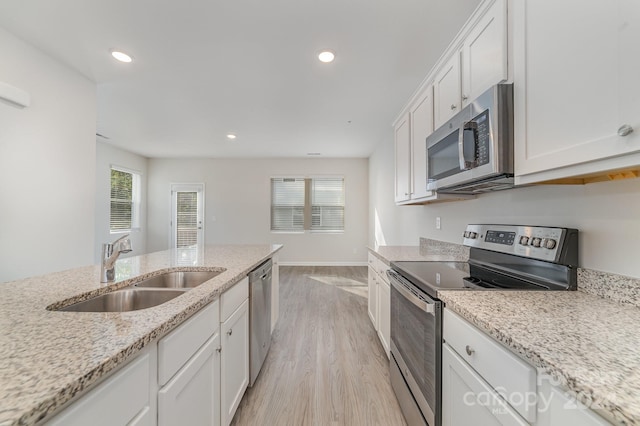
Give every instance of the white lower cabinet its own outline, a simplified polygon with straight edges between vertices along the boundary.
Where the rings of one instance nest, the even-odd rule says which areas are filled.
[[[487,382],[448,345],[444,344],[442,350],[442,426],[459,426],[476,424],[485,426],[502,425],[528,425],[497,393]]]
[[[217,331],[172,379],[158,392],[158,426],[169,426],[182,424],[197,425],[220,425],[220,336]]]
[[[278,256],[274,255],[272,258],[272,284],[271,293],[272,297],[271,314],[271,333],[273,333],[275,329],[279,316],[279,263]]]
[[[368,314],[371,321],[376,331],[378,328],[378,305],[377,298],[378,294],[377,285],[377,275],[372,266],[370,265],[368,268]]]
[[[249,380],[249,321],[248,300],[245,300],[230,317],[221,324],[222,347],[221,366],[221,399],[222,421],[223,426],[229,425],[248,386]]]
[[[390,284],[384,280],[380,279],[377,286],[378,292],[378,336],[389,359],[390,353]]]
[[[567,392],[537,373],[534,367],[528,364],[492,338],[484,333],[450,310],[445,308],[443,320],[442,375],[442,426],[458,426],[471,424],[496,425],[564,426],[569,425],[599,426],[610,425],[607,421],[577,401]]]
[[[220,409],[221,415],[220,425],[226,426],[230,424],[248,386],[250,374],[249,357],[250,352],[249,345],[249,278],[245,278],[221,295],[220,326],[221,351],[220,368]]]
[[[125,425],[129,424],[150,426],[156,424],[155,380],[157,367],[156,360],[156,345],[151,345],[133,360],[72,404],[46,424],[53,426],[80,426],[89,425],[102,426]]]
[[[368,313],[388,358],[390,357],[390,284],[385,274],[389,266],[369,252],[368,265]]]

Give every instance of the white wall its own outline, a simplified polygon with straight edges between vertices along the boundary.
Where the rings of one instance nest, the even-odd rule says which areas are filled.
[[[95,263],[100,263],[101,249],[102,244],[113,241],[123,235],[123,233],[110,234],[110,186],[111,166],[118,166],[141,173],[140,230],[133,230],[130,234],[133,250],[128,254],[121,255],[121,257],[134,256],[147,253],[146,246],[147,222],[146,203],[147,193],[147,158],[115,147],[107,143],[96,141],[96,178],[95,183],[96,187],[95,214],[95,242],[94,259]]]
[[[21,109],[0,101],[0,282],[93,263],[94,233],[95,134],[96,122],[96,86],[92,82],[0,28],[0,50],[2,57],[0,80],[29,92],[32,98],[31,107]]]
[[[285,263],[322,264],[349,264],[366,262],[368,195],[368,159],[202,159],[192,160],[170,159],[150,159],[148,170],[148,251],[167,249],[169,242],[170,201],[170,183],[205,183],[205,240],[206,244],[281,243],[285,245],[279,259]],[[345,232],[341,234],[286,234],[270,232],[270,177],[283,175],[298,176],[331,175],[343,175],[345,179]]]
[[[587,268],[631,276],[640,277],[640,264],[637,260],[637,243],[640,239],[640,179],[599,183],[576,186],[535,186],[482,195],[473,200],[417,206],[395,206],[393,199],[394,187],[394,154],[392,142],[382,142],[370,158],[370,221],[369,238],[371,245],[377,240],[388,245],[418,245],[420,236],[461,244],[464,229],[467,223],[505,223],[572,227],[580,230],[580,266]],[[440,215],[442,222],[442,230],[435,230],[435,219]],[[376,236],[374,211],[378,214],[380,229]],[[390,131],[386,141],[392,141],[393,137]]]

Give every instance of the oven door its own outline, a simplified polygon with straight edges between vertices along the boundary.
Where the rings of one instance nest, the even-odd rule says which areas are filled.
[[[387,271],[391,285],[391,335],[392,371],[396,368],[401,373],[405,385],[409,390],[429,426],[439,426],[441,422],[441,390],[442,302],[432,299],[395,271]],[[406,394],[406,389],[397,389],[399,380],[395,384],[391,381],[399,401],[402,394]]]

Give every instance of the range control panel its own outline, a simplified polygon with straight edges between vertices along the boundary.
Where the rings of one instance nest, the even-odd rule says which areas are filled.
[[[572,257],[577,257],[577,230],[564,228],[514,225],[479,225],[473,224],[467,226],[463,236],[465,246],[474,247],[552,262],[559,262],[565,241],[568,237],[575,238],[575,253],[571,253]]]

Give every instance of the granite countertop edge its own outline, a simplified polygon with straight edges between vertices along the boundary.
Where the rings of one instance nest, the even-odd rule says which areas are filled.
[[[258,254],[245,254],[246,258],[239,263],[243,266],[230,268],[205,283],[186,292],[195,295],[183,300],[173,299],[163,304],[147,310],[157,309],[161,306],[172,303],[170,316],[150,325],[144,323],[145,332],[126,344],[119,346],[90,369],[80,370],[73,380],[67,381],[54,389],[47,389],[47,396],[35,398],[28,408],[22,406],[18,408],[12,407],[5,398],[11,399],[13,388],[3,390],[0,385],[0,395],[4,401],[0,405],[0,426],[36,424],[48,419],[112,372],[129,361],[152,342],[170,332],[202,308],[217,299],[225,291],[243,279],[250,271],[280,250],[282,245],[229,246],[206,246],[206,248],[215,248],[218,253],[224,253],[226,248],[233,257],[233,251],[247,247],[256,250]],[[218,270],[225,265],[225,261],[212,262],[206,260],[195,266],[185,266],[166,264],[137,275],[133,275],[108,286],[103,286],[46,304],[47,310],[65,306],[130,285],[143,279],[166,272],[175,271],[193,271]],[[72,275],[77,270],[79,275],[90,266],[2,284],[4,286],[18,286],[22,283],[31,281],[46,282],[48,276]],[[122,313],[95,314],[115,318],[135,315],[142,310]],[[172,252],[172,250],[137,256],[144,259]],[[0,358],[0,370],[7,367],[8,361]],[[19,393],[29,392],[27,389],[18,389]],[[56,311],[48,313],[55,316]]]

